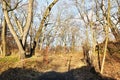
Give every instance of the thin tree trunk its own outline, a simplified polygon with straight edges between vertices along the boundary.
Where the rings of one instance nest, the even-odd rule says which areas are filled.
[[[75,48],[75,37],[72,33],[72,54],[74,52]]]
[[[3,51],[2,53],[2,45],[0,45],[0,53],[2,56]]]
[[[6,26],[6,22],[4,18],[2,25],[2,52],[3,50],[2,55],[3,56],[7,55],[6,54],[6,30],[7,32],[6,28],[7,30]]]
[[[43,58],[43,63],[47,65],[48,63],[48,57],[49,45],[47,45],[45,51]]]
[[[105,61],[106,54],[107,50],[108,38],[108,33],[106,36],[105,46],[104,50],[102,63],[101,68],[101,75],[103,72]]]
[[[101,69],[101,64],[100,53],[100,46],[98,44],[98,65],[100,71]]]
[[[105,61],[106,54],[107,50],[108,40],[109,29],[110,23],[110,0],[108,0],[108,13],[107,18],[108,16],[107,21],[107,25],[105,24],[106,29],[105,27],[106,36],[105,45],[103,58],[101,68],[101,74],[103,74],[103,72]],[[104,15],[104,17],[105,17],[105,16]]]

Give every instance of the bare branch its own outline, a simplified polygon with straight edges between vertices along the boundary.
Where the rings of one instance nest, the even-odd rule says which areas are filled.
[[[43,18],[41,22],[38,30],[35,37],[35,41],[38,42],[39,37],[41,33],[44,26],[44,24],[46,20],[49,15],[52,8],[59,0],[54,0],[47,8],[43,16]]]
[[[14,7],[14,8],[9,7],[11,8],[7,11],[9,12],[14,10],[18,7],[19,3],[23,2],[22,1],[22,0],[18,2],[17,3]]]

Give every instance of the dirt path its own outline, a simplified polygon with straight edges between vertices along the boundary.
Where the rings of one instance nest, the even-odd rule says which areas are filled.
[[[111,57],[107,57],[106,60],[104,72],[104,76],[100,75],[100,73],[96,72],[97,68],[96,71],[93,67],[89,66],[86,66],[86,65],[83,60],[83,55],[82,57],[81,53],[77,53],[73,54],[49,54],[49,63],[47,65],[42,62],[43,58],[42,56],[38,57],[34,57],[26,59],[22,61],[15,61],[11,59],[9,61],[5,61],[5,62],[0,61],[0,63],[3,63],[0,66],[1,66],[0,71],[0,80],[2,79],[3,80],[120,80],[120,75],[119,71],[120,65],[119,61],[117,61],[113,58]],[[107,76],[109,76],[110,77],[104,77]],[[15,76],[17,77],[14,77]],[[113,78],[110,78],[111,77]],[[114,78],[116,79],[113,79]]]

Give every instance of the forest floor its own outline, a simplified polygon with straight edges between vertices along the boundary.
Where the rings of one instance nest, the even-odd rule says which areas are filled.
[[[19,60],[17,56],[18,55],[13,55],[5,57],[4,58],[0,57],[0,80],[120,80],[120,54],[107,55],[105,63],[103,75],[102,76],[99,72],[97,57],[97,53],[94,57],[95,60],[94,61],[95,65],[94,63],[95,71],[93,67],[89,66],[87,66],[83,59],[83,57],[82,53],[75,52],[77,53],[70,53],[64,54],[66,53],[55,54],[49,53],[48,60],[48,64],[44,64],[43,61],[43,57],[42,55],[36,56],[38,57],[34,56],[33,57],[22,60]]]

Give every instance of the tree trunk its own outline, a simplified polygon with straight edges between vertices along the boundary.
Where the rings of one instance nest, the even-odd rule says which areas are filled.
[[[28,14],[26,23],[24,27],[24,29],[22,41],[23,46],[25,46],[26,41],[29,30],[30,30],[31,24],[33,17],[33,4],[34,0],[29,0],[28,10]]]
[[[21,31],[23,35],[22,36],[20,41],[19,39],[16,32],[15,31],[11,22],[9,16],[7,8],[7,2],[4,0],[2,0],[2,6],[5,18],[6,21],[10,31],[12,34],[16,42],[20,52],[20,57],[21,59],[25,58],[25,50],[26,44],[25,46],[27,37],[30,27],[31,27],[31,23],[33,18],[32,19],[33,15],[32,17],[33,13],[33,1],[35,0],[29,0],[28,7],[28,13],[27,20],[24,27],[23,31]],[[23,26],[19,25],[20,28]]]
[[[108,39],[107,35],[108,37],[108,33],[106,36],[105,46],[104,50],[102,63],[101,68],[101,75],[103,72],[105,61],[106,54],[107,50]]]
[[[42,32],[42,30],[44,26],[46,20],[49,15],[52,8],[59,0],[54,0],[47,8],[45,11],[44,16],[43,14],[43,19],[42,19],[38,30],[35,36],[35,41],[34,39],[35,47],[37,43],[38,45],[39,38]]]
[[[75,48],[75,37],[73,33],[72,35],[72,54],[74,52]]]
[[[43,63],[47,65],[48,63],[48,57],[49,45],[47,45],[44,53],[43,59]]]
[[[103,71],[105,62],[106,52],[107,52],[108,40],[109,29],[110,23],[110,0],[108,0],[108,9],[107,13],[108,11],[107,18],[108,16],[107,21],[107,22],[104,27],[105,27],[106,38],[105,39],[105,44],[103,58],[101,68],[101,74],[103,74]],[[104,2],[103,0],[103,4],[104,6]],[[105,17],[104,15],[104,19],[105,21]],[[104,10],[106,9],[104,8],[103,8]]]
[[[5,1],[3,0],[2,3],[3,10],[5,19],[7,23],[8,27],[14,38],[16,42],[20,52],[20,58],[23,59],[25,58],[25,53],[24,55],[25,51],[26,50],[24,50],[22,45],[16,33],[10,20],[9,15],[7,9],[7,5]]]
[[[0,45],[0,54],[4,53],[2,51],[2,45]]]
[[[2,55],[3,56],[7,55],[6,54],[6,30],[7,32],[6,28],[7,30],[6,26],[6,22],[4,18],[2,25],[2,52],[3,50]]]

